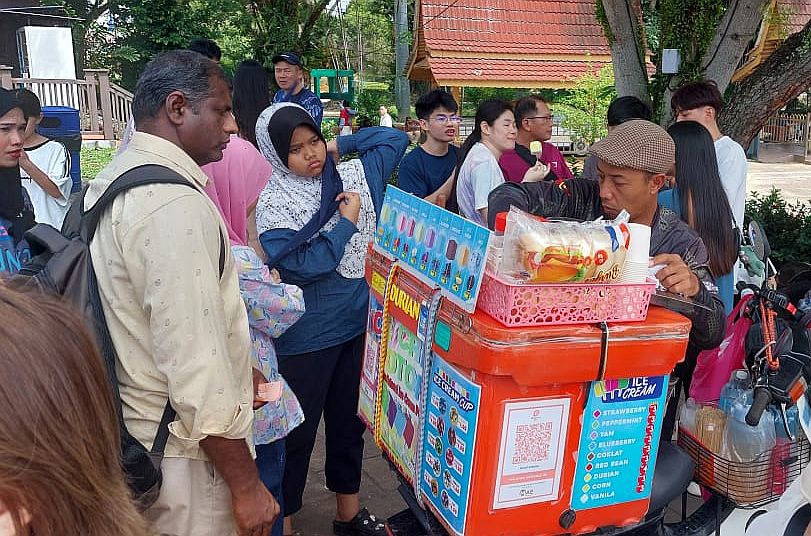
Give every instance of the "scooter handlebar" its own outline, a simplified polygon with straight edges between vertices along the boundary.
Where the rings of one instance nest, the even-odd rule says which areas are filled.
[[[755,388],[753,402],[745,418],[746,423],[750,426],[758,426],[762,414],[771,401],[772,397],[771,392],[766,388]]]

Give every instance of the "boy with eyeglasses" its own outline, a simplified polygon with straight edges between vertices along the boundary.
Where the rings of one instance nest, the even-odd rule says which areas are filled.
[[[553,121],[552,113],[544,99],[536,95],[530,95],[519,99],[516,103],[514,112],[517,130],[515,150],[505,151],[499,159],[499,164],[507,181],[521,183],[527,170],[534,166],[537,161],[537,155],[530,151],[530,144],[534,141],[540,142],[542,147],[540,158],[541,162],[550,167],[551,172],[544,180],[571,179],[573,175],[560,151],[553,144],[548,142],[552,135]]]
[[[420,97],[414,106],[420,127],[426,134],[425,142],[408,153],[402,160],[399,167],[397,184],[400,189],[435,203],[448,195],[452,185],[452,179],[457,162],[458,149],[452,143],[456,136],[461,118],[457,115],[458,106],[453,97],[445,91],[435,90]]]

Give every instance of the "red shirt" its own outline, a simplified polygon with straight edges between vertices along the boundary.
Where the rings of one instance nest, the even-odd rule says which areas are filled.
[[[535,164],[536,159],[525,146],[516,143],[516,150],[513,150],[504,152],[499,160],[499,164],[507,181],[518,183],[522,182],[524,175],[529,168]],[[566,180],[573,178],[573,174],[567,165],[564,157],[560,151],[552,144],[544,141],[542,145],[541,161],[550,167],[556,178],[560,178]]]

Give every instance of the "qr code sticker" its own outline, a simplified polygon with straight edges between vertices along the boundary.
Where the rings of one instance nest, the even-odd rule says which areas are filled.
[[[515,440],[515,447],[512,460],[513,464],[540,462],[548,460],[552,437],[552,422],[543,422],[545,423],[521,424],[516,427]]]

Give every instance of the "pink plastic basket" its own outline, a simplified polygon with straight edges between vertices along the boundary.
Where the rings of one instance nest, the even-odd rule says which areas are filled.
[[[510,284],[487,272],[483,280],[478,302],[479,308],[507,326],[527,326],[593,323],[604,321],[642,321],[646,318],[651,296],[657,285],[652,281],[640,284],[565,284],[519,285]]]

